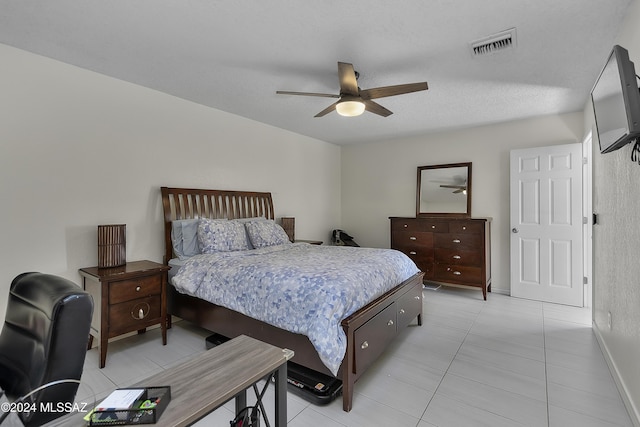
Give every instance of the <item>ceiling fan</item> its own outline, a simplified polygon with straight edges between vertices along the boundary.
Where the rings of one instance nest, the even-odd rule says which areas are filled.
[[[276,94],[290,95],[313,96],[319,97],[338,98],[337,101],[314,116],[315,117],[322,117],[329,113],[335,109],[340,115],[347,116],[357,116],[361,114],[366,110],[372,113],[385,117],[393,114],[390,110],[371,100],[385,97],[394,96],[428,89],[427,82],[423,82],[373,88],[362,90],[358,87],[357,80],[360,74],[355,71],[352,63],[338,62],[338,70],[340,85],[340,94],[331,94],[287,91],[277,91]]]

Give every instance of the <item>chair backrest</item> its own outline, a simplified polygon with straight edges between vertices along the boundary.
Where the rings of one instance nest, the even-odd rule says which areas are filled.
[[[71,281],[57,276],[39,273],[25,273],[16,277],[11,284],[4,325],[0,334],[0,386],[12,400],[22,397],[40,386],[59,380],[80,380],[86,354],[93,308],[92,297]],[[78,387],[78,383],[63,383],[46,388],[32,395],[29,399],[40,407],[40,402],[53,402],[54,407],[59,402],[73,402]],[[20,415],[25,425],[40,425],[61,415],[60,413],[38,411]]]

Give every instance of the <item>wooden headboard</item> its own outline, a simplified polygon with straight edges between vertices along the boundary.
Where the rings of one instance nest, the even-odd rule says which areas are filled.
[[[172,220],[202,218],[223,219],[251,218],[260,216],[275,220],[271,192],[257,192],[214,190],[177,188],[161,187],[162,200],[164,215],[165,245],[165,255],[164,262],[167,263],[172,258],[173,252],[171,237]]]

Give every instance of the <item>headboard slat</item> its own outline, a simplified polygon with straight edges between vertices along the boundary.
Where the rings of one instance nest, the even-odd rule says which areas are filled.
[[[228,219],[247,218],[263,216],[269,219],[275,219],[271,192],[254,192],[179,188],[161,187],[162,202],[164,214],[165,242],[165,264],[173,256],[171,240],[171,222],[180,219],[206,218],[217,219]]]

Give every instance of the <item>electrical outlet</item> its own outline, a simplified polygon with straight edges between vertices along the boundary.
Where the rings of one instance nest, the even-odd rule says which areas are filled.
[[[612,316],[610,311],[609,310],[607,319],[608,329],[611,330],[612,326]]]

